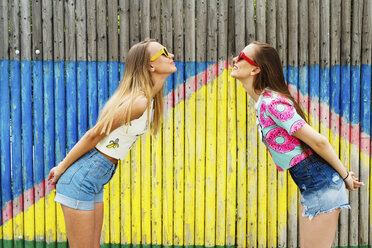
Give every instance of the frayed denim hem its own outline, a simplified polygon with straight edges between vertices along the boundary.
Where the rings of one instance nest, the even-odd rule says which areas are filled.
[[[329,213],[337,209],[341,209],[339,210],[346,209],[351,209],[351,208],[350,204],[346,204],[339,206],[329,209],[330,210],[320,211],[317,212],[313,215],[312,215],[308,213],[306,213],[307,209],[307,208],[304,204],[303,207],[304,205],[304,210],[302,214],[303,217],[309,217],[309,220],[311,220],[316,216],[320,214],[327,213]]]

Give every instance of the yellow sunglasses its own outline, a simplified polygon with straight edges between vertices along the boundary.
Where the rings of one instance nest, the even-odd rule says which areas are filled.
[[[166,55],[164,56],[169,57],[169,54],[166,47],[163,47],[160,51],[150,58],[150,61],[154,61],[155,60],[162,55]]]

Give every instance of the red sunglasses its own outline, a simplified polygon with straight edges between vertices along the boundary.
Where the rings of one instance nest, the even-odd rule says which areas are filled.
[[[259,65],[247,56],[245,55],[243,51],[241,51],[239,56],[237,60],[237,61],[241,61],[239,60],[243,59],[249,63],[250,64],[256,66],[257,66]]]

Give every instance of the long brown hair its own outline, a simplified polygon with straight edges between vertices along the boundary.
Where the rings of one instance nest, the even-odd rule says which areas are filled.
[[[151,99],[154,98],[154,112],[153,121],[151,125],[152,132],[156,134],[161,124],[163,113],[163,102],[162,89],[153,97],[152,92],[154,85],[148,67],[150,59],[150,54],[148,50],[148,45],[152,42],[157,42],[153,39],[147,39],[140,42],[131,47],[126,58],[125,71],[122,79],[117,89],[104,106],[100,114],[95,127],[94,126],[94,131],[98,132],[101,134],[108,134],[112,131],[111,129],[115,114],[115,110],[123,105],[126,106],[123,115],[125,124],[129,124],[134,99],[143,93],[147,99],[149,104],[147,108],[148,120],[150,120],[150,115]]]
[[[293,102],[295,108],[298,114],[308,123],[307,117],[304,112],[300,106],[295,100],[289,91],[288,86],[285,80],[281,61],[278,53],[274,47],[269,44],[261,42],[255,41],[250,44],[254,44],[256,47],[253,58],[255,62],[259,65],[261,71],[257,75],[254,80],[253,84],[253,88],[256,94],[260,94],[266,87],[284,96]],[[309,146],[301,141],[301,146],[303,150],[307,153]]]

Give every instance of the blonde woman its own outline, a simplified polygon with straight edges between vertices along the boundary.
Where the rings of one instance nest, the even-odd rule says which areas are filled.
[[[151,121],[152,132],[156,134],[161,124],[163,110],[162,91],[166,78],[177,70],[173,60],[174,55],[168,52],[164,46],[154,40],[149,39],[136,44],[128,51],[124,75],[117,89],[102,109],[96,125],[85,134],[58,165],[51,170],[48,177],[48,181],[53,184],[57,183],[55,201],[61,204],[65,220],[68,241],[71,248],[93,247],[100,248],[100,238],[103,220],[103,186],[109,182],[115,172],[118,160],[124,158],[138,137],[146,132]]]

